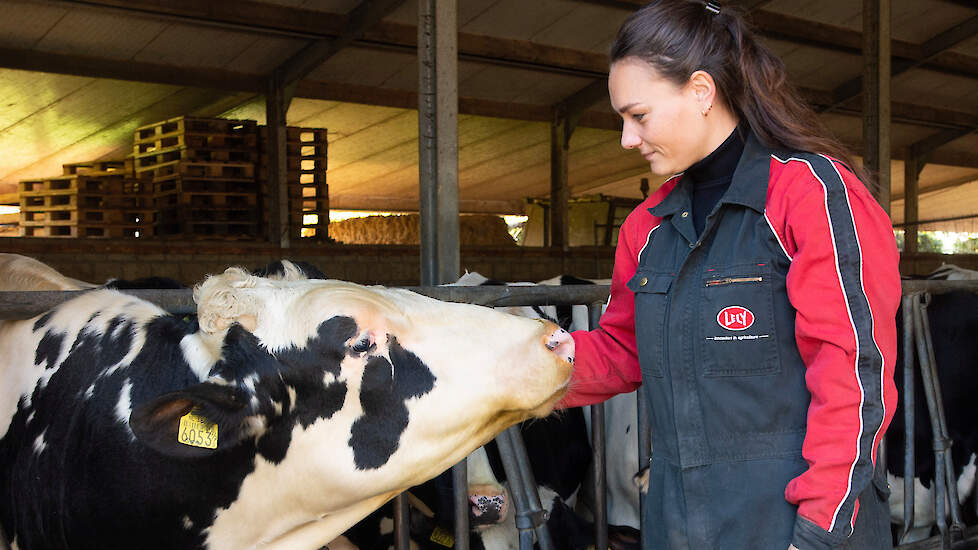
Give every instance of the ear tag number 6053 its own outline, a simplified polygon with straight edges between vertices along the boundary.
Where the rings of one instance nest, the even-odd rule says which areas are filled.
[[[212,449],[216,449],[218,441],[218,425],[203,417],[196,414],[192,411],[181,417],[178,432],[178,442],[186,445]]]

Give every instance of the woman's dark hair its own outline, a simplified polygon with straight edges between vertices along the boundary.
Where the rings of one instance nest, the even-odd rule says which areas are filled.
[[[628,17],[622,25],[610,50],[610,63],[629,57],[643,59],[663,77],[679,85],[685,85],[694,71],[703,70],[713,77],[721,100],[742,120],[746,120],[754,133],[768,146],[826,154],[846,163],[867,186],[873,186],[867,174],[853,163],[846,148],[829,133],[816,114],[789,83],[783,62],[757,41],[740,13],[728,6],[717,9],[716,4],[687,0],[657,0],[643,7]]]

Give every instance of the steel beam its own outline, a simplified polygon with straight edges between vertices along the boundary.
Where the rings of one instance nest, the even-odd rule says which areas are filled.
[[[560,109],[554,109],[554,116],[550,129],[550,164],[551,168],[550,187],[549,224],[549,246],[569,251],[569,204],[570,194],[568,173],[569,159],[569,143],[572,131],[570,119]]]
[[[890,10],[890,0],[863,0],[863,115],[864,165],[868,171],[877,177],[876,198],[887,213],[890,209]]]
[[[292,84],[305,76],[339,51],[349,45],[363,34],[365,30],[378,23],[382,18],[401,5],[405,0],[364,0],[346,16],[346,23],[341,32],[337,36],[312,42],[278,67],[276,72],[284,85]]]
[[[283,249],[288,249],[291,244],[291,232],[289,214],[288,192],[286,119],[289,103],[286,90],[277,79],[269,79],[267,83],[266,100],[267,143],[266,181],[269,191],[269,204],[265,207],[269,214],[269,223],[267,229],[267,238],[270,243],[277,244]]]
[[[891,62],[891,79],[921,65],[937,56],[937,55],[978,34],[978,15],[953,27],[920,45],[920,55],[914,59],[896,59]],[[833,92],[834,100],[832,105],[825,107],[829,110],[859,95],[862,90],[863,76],[858,76],[837,87]]]
[[[458,97],[457,0],[420,0],[418,15],[419,107],[419,191],[421,199],[421,284],[430,285],[452,282],[457,279],[460,266],[458,207]]]

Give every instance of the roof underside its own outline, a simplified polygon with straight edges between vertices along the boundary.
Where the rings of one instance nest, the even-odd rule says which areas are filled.
[[[187,0],[5,0],[0,31],[0,193],[12,191],[17,180],[61,174],[62,163],[121,158],[132,152],[132,130],[141,125],[185,114],[255,119],[264,124],[263,79],[310,43],[342,34],[360,0],[212,0],[204,3]],[[515,211],[525,197],[547,197],[550,189],[550,121],[551,107],[606,76],[605,53],[620,23],[640,2],[626,0],[459,0],[459,185],[462,211]],[[418,193],[416,0],[406,0],[346,47],[313,69],[299,84],[288,114],[288,124],[329,128],[328,180],[333,208],[416,209]],[[978,136],[968,132],[978,127],[978,9],[968,0],[893,0],[892,165],[893,218],[902,222],[903,164],[906,149],[926,138],[948,132],[959,137],[935,148],[920,177],[920,220],[978,214],[978,197],[971,182],[978,179]],[[858,152],[862,139],[861,99],[844,93],[844,84],[861,75],[861,3],[844,0],[741,0],[768,46],[784,59],[794,84],[818,107],[829,129]],[[604,98],[584,115],[571,141],[569,174],[572,197],[598,193],[638,198],[640,177],[649,177],[647,164],[638,154],[619,148],[619,121]]]

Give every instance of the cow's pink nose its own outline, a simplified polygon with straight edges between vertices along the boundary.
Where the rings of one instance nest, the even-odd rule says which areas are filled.
[[[552,351],[562,359],[570,363],[574,362],[575,347],[573,339],[569,333],[562,328],[556,327],[556,330],[547,337],[547,342],[546,347]]]

